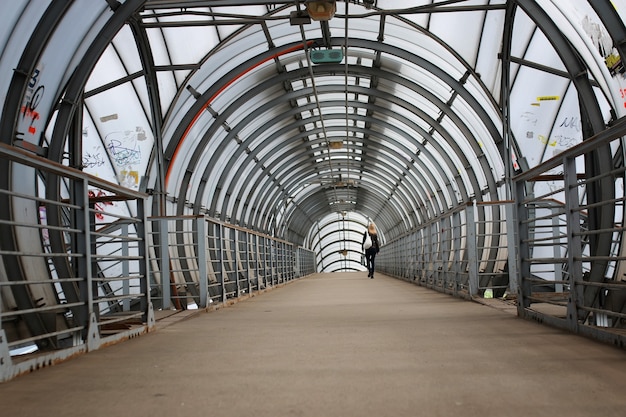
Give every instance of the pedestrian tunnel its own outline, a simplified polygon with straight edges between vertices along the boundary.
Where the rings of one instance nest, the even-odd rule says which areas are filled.
[[[623,233],[624,195],[624,9],[622,1],[418,1],[409,6],[380,1],[187,1],[151,0],[50,2],[3,2],[0,41],[0,89],[3,99],[0,126],[0,371],[1,380],[151,331],[163,314],[223,306],[315,274],[365,271],[361,241],[368,224],[376,223],[381,245],[375,272],[470,301],[491,299],[514,304],[517,315],[623,347],[626,305]]]

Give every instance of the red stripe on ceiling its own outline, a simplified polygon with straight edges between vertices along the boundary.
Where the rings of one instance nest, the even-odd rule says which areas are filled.
[[[177,156],[183,144],[191,129],[209,105],[225,90],[235,82],[249,72],[268,61],[275,59],[278,57],[294,51],[302,49],[303,45],[299,45],[281,51],[262,60],[238,74],[224,85],[213,95],[207,101],[195,115],[190,123],[185,130],[177,145],[175,150],[169,163],[165,178],[165,188],[167,188],[171,171]],[[309,46],[314,42],[310,41],[306,44]]]

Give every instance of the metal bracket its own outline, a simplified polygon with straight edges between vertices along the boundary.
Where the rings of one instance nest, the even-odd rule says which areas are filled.
[[[147,331],[149,332],[154,330],[156,325],[156,323],[153,306],[152,302],[150,302],[149,304],[148,302],[147,319]]]
[[[0,328],[0,382],[7,381],[13,376],[11,372],[12,368],[12,361],[10,353],[8,346],[6,335],[4,330]]]
[[[94,313],[90,313],[90,320],[88,328],[87,339],[86,343],[87,347],[87,352],[93,351],[99,349],[101,343],[99,331],[96,317]]]

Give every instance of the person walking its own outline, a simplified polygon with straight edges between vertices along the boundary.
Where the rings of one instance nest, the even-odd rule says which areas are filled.
[[[368,270],[368,277],[372,279],[374,278],[375,260],[375,256],[380,250],[377,233],[376,227],[373,222],[369,224],[368,228],[365,232],[363,238],[362,246],[365,252],[366,263]]]

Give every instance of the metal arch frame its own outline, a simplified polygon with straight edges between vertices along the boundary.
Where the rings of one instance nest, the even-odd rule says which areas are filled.
[[[459,58],[457,54],[454,53],[454,51],[450,51],[455,57]],[[485,175],[485,178],[490,179],[490,177],[489,175]],[[191,176],[187,175],[185,176],[188,178]],[[498,142],[496,140],[496,146]],[[449,142],[452,144],[455,142]],[[478,187],[476,187],[476,190],[478,190]],[[182,199],[179,201],[182,202]],[[443,177],[441,178],[445,178],[447,177]],[[481,195],[479,194],[477,193],[477,195]],[[452,193],[451,196],[452,197],[453,197]],[[438,43],[442,44],[441,42]],[[202,205],[197,205],[200,206]],[[462,61],[461,59],[460,61]],[[470,70],[471,72],[471,69]],[[486,172],[487,174],[487,171]]]
[[[451,145],[454,146],[454,142],[451,142]],[[215,123],[216,127],[218,124],[219,123]],[[488,177],[490,176],[486,175],[487,178],[490,178]],[[381,73],[377,74],[380,75],[380,74]],[[461,153],[460,153],[461,155],[463,154]],[[222,114],[224,114],[223,112]]]
[[[312,247],[318,255],[317,260],[318,269],[322,265],[322,272],[327,271],[329,265],[335,264],[335,260],[324,266],[325,261],[332,259],[336,256],[336,251],[326,251],[321,246],[322,241],[327,238],[332,236],[336,233],[331,226],[334,224],[345,221],[349,226],[358,226],[362,229],[358,230],[355,228],[348,228],[347,231],[356,233],[358,236],[362,237],[362,233],[367,229],[367,225],[353,220],[346,221],[342,218],[334,218],[319,226],[312,240],[316,243]],[[336,261],[361,264],[360,258],[362,254],[361,250],[354,250],[353,246],[361,248],[362,240],[344,239],[343,242],[348,242],[353,244],[352,248],[345,247],[349,254],[358,254],[359,259],[357,260],[348,256],[344,259],[339,259]],[[348,268],[355,271],[361,269],[355,268]],[[326,230],[328,231],[323,234],[321,233]],[[381,239],[381,244],[384,243]]]
[[[266,160],[262,159],[257,162],[263,165],[265,161]],[[304,149],[308,152],[310,152],[310,149],[308,149],[308,146]],[[273,155],[266,155],[265,159],[272,156]],[[297,137],[293,139],[296,141],[301,138]],[[268,166],[270,167],[265,167],[271,170],[272,166]],[[259,176],[257,179],[257,186],[259,181]],[[228,194],[231,191],[227,191]],[[313,143],[315,142],[311,142],[308,144]],[[322,141],[321,139],[320,142]]]
[[[144,74],[151,114],[148,120],[150,121],[154,135],[155,158],[157,162],[157,176],[155,184],[155,195],[158,197],[153,200],[153,213],[160,216],[165,214],[165,179],[163,155],[163,127],[164,115],[162,109],[160,95],[160,91],[158,87],[158,78],[153,55],[146,30],[135,18],[129,19],[129,25],[134,37],[137,47]]]
[[[334,190],[339,193],[350,192],[349,189],[361,196],[365,195],[363,190],[369,189],[369,187],[310,187],[311,189],[300,195],[299,200],[297,204],[291,204],[285,214],[285,218],[289,219],[287,229],[293,229],[295,233],[302,235],[304,231],[302,227],[294,228],[293,223],[298,224],[297,218],[291,218],[296,212],[300,213],[303,212],[307,213],[310,208],[307,203],[311,198],[320,199],[319,204],[323,203],[327,213],[329,212],[328,201],[328,193]],[[354,209],[365,214],[369,212],[370,218],[379,212],[383,210],[381,206],[376,212],[371,200],[372,207],[357,204]],[[398,209],[389,211],[383,211],[390,219],[395,218],[397,219],[393,224],[403,221],[403,215],[391,214],[403,212],[399,207]],[[309,216],[306,214],[300,217],[306,221]],[[324,193],[323,197],[319,194]],[[365,211],[362,210],[365,206]]]
[[[256,157],[261,148],[257,147],[253,150],[249,150],[246,144],[248,141],[252,142],[257,136],[252,136],[241,143],[239,150],[231,156],[232,166],[245,150],[248,154],[248,156],[243,164],[245,166],[247,162]],[[369,104],[363,104],[361,107],[380,112],[389,116],[393,117],[393,113],[387,109]],[[418,148],[419,152],[431,153],[420,142],[410,140],[412,139],[401,131],[398,131],[399,134],[405,136],[405,138]],[[273,133],[265,142],[271,144],[275,138],[280,136],[282,132],[292,128],[288,126]],[[428,135],[421,128],[403,117],[401,117],[406,125],[411,126],[415,130],[422,133],[424,135]],[[351,121],[363,121],[367,123],[375,120],[372,118],[352,115]],[[293,140],[297,142],[297,139],[302,139],[304,135],[315,135],[317,130],[312,130],[293,137],[287,140]],[[447,167],[457,167],[452,162],[447,153],[441,154],[443,160],[446,161]],[[391,150],[398,158],[408,156],[414,158],[414,162],[419,163],[419,159],[415,158],[415,155],[407,151],[404,155],[396,154],[395,150]],[[406,168],[402,171],[405,176],[410,171],[415,171],[416,174],[421,174],[422,171],[415,170],[415,166],[408,164],[410,168]],[[463,200],[467,199],[468,195],[463,182],[461,182],[460,193],[464,196]],[[441,167],[439,167],[441,179],[447,179],[454,178],[454,175],[446,175]],[[358,127],[352,127],[350,131],[367,134],[368,130]],[[234,195],[234,186],[232,182],[225,195]],[[339,126],[333,127],[326,129],[331,132],[334,130],[343,131],[344,128]],[[289,116],[295,111],[306,110],[306,106],[297,109],[284,116]],[[389,123],[385,122],[385,125],[390,129],[397,130],[394,126]],[[306,124],[307,120],[302,118],[298,123]],[[218,183],[224,184],[223,173]],[[397,144],[400,149],[404,148],[404,144]],[[262,159],[257,162],[263,165],[265,161]],[[335,102],[325,102],[330,106]],[[453,174],[454,171],[451,168],[449,174]],[[450,187],[449,181],[445,186]],[[439,183],[433,180],[432,183]],[[366,143],[368,139],[363,139]],[[240,217],[237,213],[235,217]],[[235,213],[239,212],[236,208]],[[326,116],[327,121],[330,118]],[[225,203],[222,212],[224,212]]]
[[[102,29],[73,73],[65,89],[63,97],[57,109],[56,123],[53,129],[47,157],[52,160],[59,162],[63,160],[65,149],[65,140],[71,136],[76,114],[80,114],[82,110],[84,88],[88,78],[101,55],[114,37],[127,21],[143,4],[143,0],[129,0],[115,9],[113,15]],[[46,180],[46,199],[55,200],[60,199],[59,184],[57,176],[50,175]],[[51,231],[49,235],[52,251],[65,252],[65,243],[61,234]],[[55,268],[61,276],[71,277],[76,274],[66,260],[55,260]],[[49,223],[53,225],[61,225],[61,216],[56,206],[50,206],[47,214]],[[78,323],[85,324],[90,320],[81,310],[75,313]],[[79,297],[77,288],[67,288],[66,297]]]
[[[463,123],[458,119],[454,117],[453,113],[449,112],[445,112],[445,104],[440,101],[441,105],[438,107],[447,114],[460,129],[461,131],[465,133],[466,137],[474,137],[469,130],[463,128]],[[468,142],[472,146],[473,146],[478,157],[480,159],[483,153],[477,143]],[[451,147],[455,148],[455,141],[450,141],[449,143]],[[217,129],[219,123],[214,123],[214,129]],[[457,155],[464,155],[459,149]],[[443,137],[449,137],[445,134],[442,134]],[[205,136],[209,136],[208,130]],[[374,75],[380,75],[381,73],[379,72]],[[490,188],[496,184],[492,183]],[[489,169],[484,172],[490,172]],[[179,201],[185,199],[179,198]],[[189,172],[190,170],[188,167],[187,169]],[[182,190],[185,187],[181,187]],[[489,178],[488,174],[486,177]],[[475,188],[478,189],[477,185]],[[224,114],[223,112],[220,116]],[[190,161],[190,163],[194,161]],[[399,81],[395,80],[397,82]],[[403,80],[405,79],[400,79]],[[409,88],[411,87],[406,87]]]
[[[461,63],[463,62],[460,56],[453,50],[447,48],[443,42],[425,31],[426,35],[434,39],[439,45],[447,51],[453,56]],[[477,77],[469,66],[465,64],[464,66],[468,73],[474,74],[477,83],[480,88],[487,93],[487,90],[481,82],[479,77]],[[395,16],[398,18],[413,27],[423,32],[421,28],[415,26],[415,24],[402,18],[401,16]],[[343,38],[337,38],[332,42],[340,44],[343,42]],[[273,49],[268,53],[270,54],[279,49]],[[275,54],[276,57],[280,56],[281,54],[280,52]],[[496,102],[491,98],[492,106]],[[435,9],[430,12],[437,12],[437,10]],[[242,2],[239,4],[246,4],[246,2]],[[484,10],[488,10],[488,8],[483,8]],[[488,93],[486,97],[490,97]],[[239,33],[242,29],[236,33]],[[284,47],[278,48],[283,49]],[[191,77],[188,78],[191,79]],[[502,7],[497,7],[500,8]],[[266,55],[268,54],[263,54]]]
[[[154,113],[153,115],[153,121],[158,121],[159,117],[160,116],[154,117]],[[154,112],[155,108],[153,107],[154,103],[152,103],[151,108]],[[144,64],[144,67],[151,67],[151,65],[148,65]],[[446,176],[442,176],[442,178],[446,178]],[[140,44],[141,44],[141,41],[137,42]],[[451,142],[452,145],[455,142]],[[150,85],[149,86],[150,88]]]
[[[189,129],[204,113],[212,103],[215,98],[229,85],[252,69],[253,69],[264,63],[283,55],[302,49],[302,42],[293,42],[277,48],[271,48],[267,51],[254,57],[229,71],[220,79],[221,83],[216,83],[212,85],[196,99],[196,101],[177,123],[177,127],[172,134],[172,138],[168,143],[164,150],[164,161],[167,165],[167,170],[168,174],[172,167],[179,148],[185,140]],[[193,165],[191,159],[187,165]]]
[[[274,140],[274,138],[279,136],[285,131],[293,128],[289,126],[288,127],[282,128],[278,131],[274,132],[270,138],[266,139],[267,142],[270,143]],[[302,140],[305,135],[312,135],[316,134],[319,130],[312,130],[308,132],[301,133],[300,135],[292,137],[288,140],[293,140],[297,142],[298,139]],[[244,150],[249,153],[247,160],[249,163],[249,160],[255,158],[260,148],[258,147],[251,151],[248,151],[248,149]],[[265,161],[270,157],[266,155],[266,156],[261,159],[259,159],[257,163],[261,164],[261,165],[265,166]],[[357,132],[367,133],[366,129],[360,128],[354,128],[353,126],[352,131]],[[328,129],[328,131],[339,130],[343,130],[343,127],[332,127]],[[237,160],[242,151],[238,151],[238,153],[232,156],[232,160]],[[228,189],[227,194],[233,195],[233,183]],[[298,121],[296,125],[308,123],[306,119],[303,119]],[[415,146],[424,150],[423,146],[420,142],[413,143],[418,146]],[[244,140],[240,148],[246,147],[246,144]],[[442,178],[447,178],[448,176],[442,174]],[[412,155],[411,153],[407,152],[406,155]],[[455,166],[450,163],[447,164],[450,166]],[[384,111],[386,109],[380,108],[381,111]],[[236,208],[235,212],[240,212]],[[365,105],[368,107],[372,107],[373,106]],[[315,142],[310,142],[306,144],[314,143]],[[407,136],[407,140],[411,140],[408,138]],[[285,185],[284,188],[288,188]]]
[[[369,187],[336,187],[337,192],[353,192],[368,199],[370,204],[369,206],[355,205],[354,210],[374,218],[380,216],[389,219],[383,223],[390,227],[403,221],[403,217],[399,208],[392,210],[384,210],[386,204],[388,199],[385,194],[371,192]],[[310,214],[314,207],[326,208],[320,212],[326,214],[330,213],[328,206],[328,194],[333,188],[316,187],[301,198],[297,205],[292,205],[291,210],[286,212],[284,216],[290,220],[284,229],[292,230],[294,234],[302,235],[306,230],[302,227],[294,228],[293,223],[298,224],[297,219],[293,219],[289,214],[296,210],[307,214],[299,217],[303,223],[307,224],[307,219],[312,217]],[[267,221],[271,222],[272,216],[266,216]],[[267,207],[272,207],[269,203]],[[375,204],[378,200],[379,204]]]
[[[568,40],[549,17],[543,8],[539,7],[534,0],[515,0],[515,5],[521,8],[545,35],[562,61],[574,85],[579,96],[579,102],[583,127],[583,140],[605,129],[605,125],[598,102],[587,74],[587,69],[584,62]],[[611,165],[601,161],[612,161],[612,155],[609,146],[597,150],[585,157],[585,173],[588,178],[596,177],[611,170]],[[602,205],[601,209],[590,207],[588,215],[589,227],[594,230],[609,230],[613,223],[615,208],[608,205]],[[615,188],[609,176],[605,176],[599,183],[595,181],[587,189],[588,204],[614,198]],[[589,243],[591,254],[595,256],[604,256],[610,254],[612,242],[612,237],[610,233],[599,233],[590,237]],[[595,260],[591,264],[589,280],[594,283],[603,281],[608,262]],[[585,305],[590,305],[598,296],[600,288],[588,287],[582,295],[585,299]],[[579,311],[578,316],[584,316],[589,313]],[[510,65],[510,57],[507,57],[506,65]]]
[[[316,236],[319,236],[321,232],[326,226],[330,222],[336,221],[335,215],[338,213],[330,213],[315,220],[316,227],[308,230],[307,235],[305,238],[305,243],[310,247],[315,247]],[[368,226],[369,220],[366,216],[358,212],[346,213],[346,217],[350,218],[346,221],[351,225],[355,225],[361,228],[361,230],[365,230]]]
[[[401,197],[404,202],[400,211],[405,213],[404,216],[410,216],[413,220],[413,224],[418,224],[420,220],[418,209],[420,208],[420,201],[423,208],[425,205],[425,199],[418,195],[424,193],[422,186],[418,184],[411,188],[407,188],[408,194]],[[337,187],[339,189],[348,188],[355,189],[357,193],[372,186],[378,189],[380,181],[385,181],[374,174],[367,172],[360,173],[360,182],[366,186]],[[301,203],[307,197],[307,190],[298,190],[298,202],[290,205],[286,215],[290,217],[290,213],[295,214],[296,211],[301,211],[299,207]],[[305,181],[309,181],[317,179],[319,175],[312,177],[307,173],[303,173],[291,181],[295,184]],[[293,223],[298,224],[297,219],[292,219],[288,221],[289,224]],[[402,220],[395,223],[401,223],[406,222],[406,218],[401,216]],[[409,195],[415,195],[417,198],[411,199]],[[332,184],[324,188],[327,189],[331,188]],[[418,202],[415,204],[411,203],[414,201]],[[398,185],[390,182],[391,185]],[[390,166],[387,162],[385,165]],[[402,194],[402,189],[399,193]],[[290,196],[292,193],[288,193]]]
[[[303,180],[315,178],[310,175],[312,174],[305,172],[300,174],[299,178],[291,180],[290,184],[285,184],[281,187],[288,189],[293,188]],[[384,165],[389,169],[395,165],[389,162],[389,158],[385,157],[385,160],[388,160]],[[278,171],[272,174],[272,178],[278,182],[280,181],[278,177],[280,173]],[[390,190],[395,186],[394,182],[389,181],[389,188]],[[359,175],[362,180],[369,175],[361,173],[357,175]],[[374,184],[378,181],[383,181],[385,179],[375,178],[372,182]],[[303,148],[302,154],[310,153],[310,150]],[[279,199],[282,197],[278,195],[278,191],[274,190],[277,195],[276,195],[275,199]],[[405,202],[402,207],[410,207],[410,205]],[[272,207],[272,203],[268,204],[269,209]],[[275,161],[274,165],[278,165],[278,161]],[[286,194],[290,195],[291,191]],[[402,177],[398,174],[398,178]],[[354,187],[357,188],[362,188],[360,187]],[[293,156],[293,152],[291,155]],[[404,216],[400,216],[401,218]]]
[[[579,91],[580,91],[580,90],[579,89]]]
[[[401,206],[399,209],[402,214],[398,223],[403,223],[408,210],[410,211],[414,207],[410,202],[410,196],[413,190],[416,194],[425,194],[427,190],[423,189],[419,192],[419,184],[415,183],[411,184],[412,187],[408,187],[405,193],[398,186],[402,178],[405,178],[408,171],[405,164],[397,164],[396,159],[386,155],[376,154],[376,163],[381,166],[387,171],[394,172],[393,177],[387,179],[385,175],[378,176],[373,173],[366,171],[362,171],[358,174],[360,183],[358,186],[352,187],[358,190],[370,186],[381,188],[380,183],[384,179],[389,182],[388,190],[384,193],[389,198],[397,192],[400,194]],[[421,204],[426,205],[427,201],[420,197]],[[403,158],[405,155],[396,154],[396,158]],[[370,150],[375,147],[372,142],[369,146]],[[440,184],[433,179],[432,184]],[[372,177],[369,181],[365,181],[368,177]],[[397,167],[403,168],[398,172]],[[392,230],[386,229],[390,234]],[[276,175],[278,180],[278,173],[277,171]],[[291,185],[295,185],[292,181]]]
[[[367,45],[356,45],[367,49],[386,51],[388,45],[378,43],[369,41],[365,41]],[[249,66],[251,67],[259,65],[256,61],[250,60],[244,64],[230,71],[229,74],[237,74],[237,76],[246,72],[241,70],[241,67]],[[462,89],[462,84],[451,78],[441,71],[435,71],[434,73],[444,76],[451,82],[446,83],[456,89]],[[464,97],[470,106],[476,108],[481,108],[478,102],[473,99],[468,93],[459,94]],[[407,60],[410,55],[404,51],[396,49],[394,55],[396,55]],[[267,60],[267,54],[274,55],[278,56],[278,53],[270,54],[276,51],[270,51],[267,53],[259,56],[259,61],[262,62]],[[485,113],[481,114],[477,113],[478,119],[485,121],[491,119]],[[492,133],[493,138],[493,133],[497,131],[491,122],[490,122],[485,124]],[[224,77],[224,86],[231,82],[228,75]],[[475,149],[479,155],[483,152],[479,150],[479,146],[475,143]],[[219,91],[221,85],[217,86],[212,86],[212,90]],[[285,46],[288,49],[294,44],[290,44]],[[338,66],[336,70],[341,70],[343,66]],[[443,110],[446,106],[438,106]],[[168,147],[172,148],[172,141]],[[473,135],[468,134],[468,138]],[[203,96],[203,97],[207,95],[208,91]],[[494,144],[498,142],[494,140]],[[469,132],[465,131],[466,135]],[[367,44],[370,46],[368,49]],[[376,48],[372,49],[375,45]],[[374,77],[377,74],[373,74]],[[202,98],[200,101],[204,101]]]
[[[348,264],[346,265],[355,264],[362,265],[360,260],[356,260],[349,255],[359,254],[359,258],[364,252],[358,250],[346,248],[347,254],[346,256],[341,255],[337,255],[335,251],[330,251],[317,259],[316,266],[320,272],[335,272],[338,270],[329,270],[329,266],[340,262]],[[362,269],[351,267],[343,268],[340,270],[342,271],[350,270],[355,271],[362,271]],[[349,242],[361,244],[353,240]],[[322,254],[322,252],[315,252],[319,254]],[[338,259],[337,256],[341,256]],[[321,264],[323,266],[320,268]]]
[[[94,40],[65,87],[63,100],[59,102],[55,119],[55,125],[47,151],[46,158],[62,163],[67,138],[72,138],[76,125],[76,115],[81,115],[82,96],[87,78],[100,55],[127,20],[142,4],[143,0],[130,0],[115,9],[112,16]],[[14,139],[17,120],[29,79],[48,39],[52,34],[71,6],[71,1],[57,1],[50,4],[31,34],[28,45],[24,50],[17,68],[13,75],[4,104],[0,131],[4,132],[2,140],[11,145]],[[19,261],[12,256],[3,256],[2,261],[9,277],[26,281]],[[40,314],[36,313],[22,317],[33,335],[49,333]],[[44,179],[46,198],[52,201],[62,198],[59,191],[60,185],[57,175],[50,175]],[[51,252],[65,252],[65,244],[62,237],[51,228],[49,232]],[[74,276],[74,272],[67,262],[54,258],[55,269],[60,276],[69,277]],[[16,249],[13,228],[1,234],[1,245],[5,250]],[[22,287],[13,287],[14,296],[20,310],[28,310],[32,302],[27,294],[15,294]],[[71,283],[61,283],[66,299],[71,303],[79,299],[78,289]],[[55,206],[48,206],[47,221],[50,226],[61,225],[61,218]],[[76,322],[87,326],[89,320],[83,308],[71,308]],[[3,195],[0,200],[7,204],[0,204],[0,218],[11,219],[10,206],[6,200],[8,197]],[[53,346],[57,344],[52,337],[38,342]],[[0,166],[5,172],[9,172],[8,161],[2,160]],[[9,176],[3,176],[4,188],[9,189],[8,184]],[[81,147],[70,146],[72,153]]]
[[[394,221],[388,211],[382,210],[386,202],[386,198],[367,189],[359,191],[369,200],[368,211],[377,213],[375,216],[368,216],[363,208],[357,205],[354,211],[365,217],[373,220],[379,225],[381,230],[387,230],[386,225],[393,225]],[[309,215],[309,219],[314,219],[321,218],[332,213],[328,209],[328,204],[325,202],[327,190],[319,189],[313,193],[301,204]],[[316,223],[309,220],[310,224]]]
[[[342,217],[343,218],[333,218],[326,222],[322,224],[318,223],[318,229],[314,235],[318,239],[313,239],[317,242],[313,245],[313,249],[318,249],[318,245],[326,238],[331,237],[335,234],[334,230],[331,226],[340,222],[344,222],[349,225],[359,226],[362,229],[358,230],[354,228],[348,228],[347,231],[355,233],[362,237],[363,233],[367,228],[367,224],[360,223],[356,221],[346,220]],[[360,246],[362,242],[352,239],[348,239],[348,241],[356,243]],[[329,213],[325,218],[330,218],[333,213]],[[325,232],[324,231],[328,229],[332,229]],[[321,253],[321,247],[320,250],[318,253]],[[338,212],[333,214],[339,214]]]
[[[31,76],[46,42],[64,16],[66,11],[71,5],[69,1],[51,3],[34,29],[21,56],[17,67],[14,71],[3,105],[0,123],[1,141],[6,144],[12,145],[16,137],[16,128],[23,99]],[[27,281],[20,259],[14,255],[2,255],[2,262],[8,279],[12,281]],[[0,223],[0,246],[6,251],[18,252],[15,230],[7,224]],[[22,317],[27,327],[32,334],[37,335],[50,333],[45,320],[40,313],[26,315]],[[34,301],[23,286],[12,286],[11,290],[17,306],[19,310],[29,310],[35,307]],[[9,195],[0,194],[0,219],[11,221],[13,217]],[[6,174],[10,172],[10,162],[6,159],[0,159],[0,169],[5,175],[0,176],[0,189],[11,190],[10,184],[11,178]],[[56,344],[54,338],[49,338],[44,341],[37,342],[40,347],[47,347],[42,344],[53,346]],[[71,291],[67,296],[72,297]]]
[[[255,188],[257,186],[260,181],[260,179],[258,179],[257,182],[257,184],[255,184]],[[266,168],[270,169],[274,167],[273,166],[269,166]],[[262,160],[258,161],[261,162],[265,162]],[[295,182],[298,183],[298,181]],[[306,177],[306,174],[305,175]]]
[[[307,177],[311,177],[309,173],[303,173],[300,177],[293,181],[289,184],[283,184],[281,188],[285,189],[290,196],[294,192],[288,189],[298,188],[295,186]],[[300,147],[304,151],[300,154],[293,154],[293,152],[290,154],[293,158],[290,160],[298,159],[298,155],[302,155],[311,152],[309,145],[317,143],[316,141],[310,141]],[[271,165],[267,166],[265,164],[266,160],[273,156],[273,154],[267,154],[262,158],[255,162],[267,168],[265,169],[272,171],[276,164]],[[234,196],[234,185],[232,182],[225,193],[232,196],[230,197],[239,200],[243,199],[242,198],[241,194]],[[315,133],[315,131],[309,131],[293,137],[287,140],[292,141],[297,143],[301,141],[303,135],[308,134]],[[246,160],[248,162],[255,160],[257,152],[251,151]],[[278,180],[279,172],[274,170],[272,177]],[[408,170],[405,164],[405,168],[400,172],[401,176],[407,173]],[[259,180],[262,175],[259,175],[255,184],[254,189],[259,185]],[[406,155],[396,154],[396,158],[404,158]],[[222,212],[224,211],[226,206],[228,202],[226,200],[222,208]],[[339,130],[344,129],[341,127],[336,127],[328,130],[331,131],[334,129]],[[233,155],[232,157],[233,161],[238,159],[238,155]],[[317,141],[319,143],[323,143],[324,141],[322,138]],[[240,193],[245,192],[244,188],[239,190]],[[245,167],[246,165],[246,161],[240,166]],[[306,119],[303,119],[302,123],[307,123]],[[354,176],[362,175],[362,171],[359,173]],[[306,158],[303,160],[310,160],[310,158]],[[411,207],[410,202],[407,207]],[[237,208],[235,212],[240,212]],[[291,175],[295,172],[290,171]],[[243,143],[241,147],[246,146]],[[385,157],[386,160],[390,158]],[[442,175],[443,179],[446,177]],[[281,183],[284,181],[280,181]],[[233,177],[236,178],[237,176]]]
[[[606,1],[588,0],[588,2],[600,18],[612,39],[615,47],[621,57],[626,57],[626,28],[615,8],[610,2]]]

